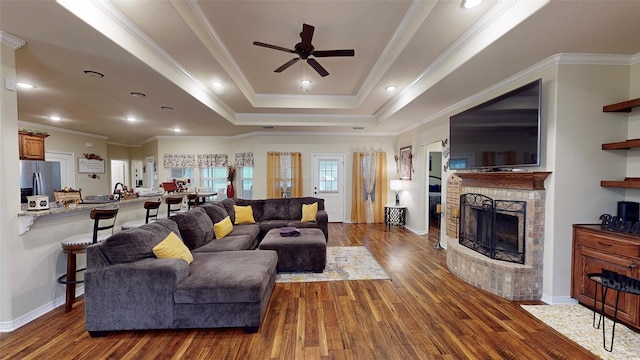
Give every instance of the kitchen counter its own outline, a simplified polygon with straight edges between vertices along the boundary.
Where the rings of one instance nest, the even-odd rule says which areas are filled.
[[[67,216],[76,215],[83,213],[89,213],[91,209],[117,206],[118,207],[132,207],[139,204],[142,209],[141,203],[147,201],[162,200],[167,197],[180,197],[185,195],[170,194],[166,195],[145,196],[127,200],[123,200],[98,203],[81,203],[67,207],[59,206],[54,202],[50,203],[50,209],[40,210],[26,210],[26,204],[21,205],[21,211],[18,213],[19,235],[27,233],[36,220],[43,217],[52,218],[62,218]]]

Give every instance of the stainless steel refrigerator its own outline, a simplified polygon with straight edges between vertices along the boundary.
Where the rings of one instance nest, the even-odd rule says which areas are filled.
[[[53,191],[61,189],[61,185],[60,162],[55,162],[24,160],[20,160],[20,177],[21,203],[27,203],[26,196],[39,195],[48,195],[50,200],[53,201],[54,197]]]

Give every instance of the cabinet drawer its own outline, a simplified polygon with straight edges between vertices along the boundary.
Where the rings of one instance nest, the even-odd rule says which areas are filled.
[[[618,239],[613,239],[609,237],[593,233],[582,233],[577,240],[578,244],[581,246],[589,247],[595,249],[605,252],[619,254],[621,255],[635,257],[640,256],[640,239],[636,242],[630,240]]]

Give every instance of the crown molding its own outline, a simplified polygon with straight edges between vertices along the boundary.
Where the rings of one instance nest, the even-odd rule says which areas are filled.
[[[398,135],[406,133],[437,119],[447,115],[456,113],[467,108],[494,93],[512,84],[515,84],[535,76],[548,68],[560,65],[597,65],[620,66],[630,66],[640,61],[640,53],[632,55],[600,54],[572,53],[560,53],[551,56],[509,77],[486,88],[479,92],[416,122],[411,126],[398,133]]]
[[[0,44],[6,45],[14,49],[15,50],[19,49],[25,45],[26,45],[26,41],[23,40],[11,34],[4,31],[0,30]]]
[[[275,114],[263,113],[257,114],[245,113],[241,113],[236,116],[236,125],[271,126],[349,126],[347,127],[373,125],[375,122],[375,117],[372,115],[362,115],[308,114]]]
[[[109,138],[106,136],[90,133],[83,132],[74,130],[70,130],[58,127],[34,123],[18,120],[18,125],[21,126],[31,127],[45,130],[71,134],[76,135],[90,137],[105,140]]]

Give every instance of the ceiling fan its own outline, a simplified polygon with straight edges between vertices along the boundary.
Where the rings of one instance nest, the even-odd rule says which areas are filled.
[[[315,27],[307,24],[303,24],[303,28],[300,34],[301,42],[296,44],[293,50],[278,46],[255,41],[252,43],[256,45],[299,55],[298,57],[292,59],[273,71],[279,73],[301,60],[306,60],[309,65],[317,71],[320,76],[325,77],[330,73],[313,58],[309,56],[318,57],[327,57],[350,56],[354,56],[356,52],[352,49],[344,50],[315,50],[314,46],[311,44]]]

